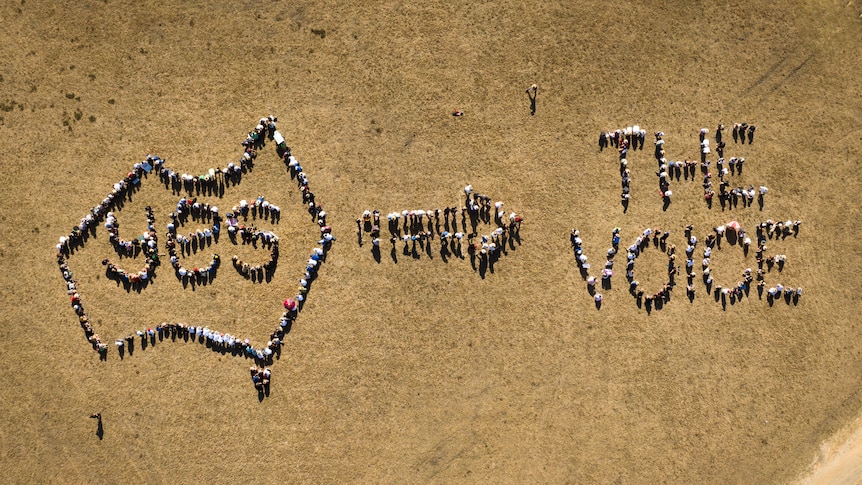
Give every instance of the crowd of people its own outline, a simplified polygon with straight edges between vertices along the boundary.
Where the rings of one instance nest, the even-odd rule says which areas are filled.
[[[648,314],[654,306],[657,310],[661,310],[664,304],[670,301],[671,292],[675,286],[675,277],[678,271],[675,259],[676,254],[674,245],[667,246],[667,240],[670,232],[647,228],[642,233],[627,250],[626,275],[630,293],[636,300],[638,306],[644,305]],[[667,267],[667,280],[658,291],[648,295],[635,278],[635,262],[642,252],[651,246],[652,241],[652,246],[657,247],[666,253],[668,258]]]
[[[243,175],[252,169],[257,154],[257,150],[263,147],[267,138],[276,141],[277,149],[284,145],[284,138],[276,129],[277,118],[273,116],[260,118],[258,125],[247,136],[242,142],[244,150],[237,162],[230,162],[223,168],[210,168],[207,172],[197,175],[183,172],[179,172],[169,168],[162,168],[163,161],[156,158],[157,165],[153,166],[150,160],[146,160],[139,165],[148,171],[153,168],[158,169],[159,176],[166,187],[170,187],[175,193],[180,194],[184,189],[188,194],[205,195],[223,195],[226,186],[239,184]]]
[[[281,209],[261,196],[250,203],[244,199],[222,218],[217,207],[197,201],[196,195],[223,195],[225,186],[238,184],[252,166],[266,139],[275,140],[276,149],[299,188],[304,206],[320,231],[320,238],[310,254],[295,294],[283,302],[284,310],[266,345],[255,348],[248,339],[185,323],[163,323],[114,340],[121,354],[132,349],[138,336],[143,347],[168,338],[199,342],[216,351],[246,356],[256,361],[250,376],[259,392],[269,385],[272,357],[280,351],[284,337],[302,309],[311,286],[335,239],[326,220],[326,212],[310,188],[308,176],[276,128],[276,117],[264,117],[242,142],[243,150],[240,160],[198,175],[177,172],[165,166],[160,157],[149,155],[113,186],[111,192],[57,243],[57,259],[74,311],[89,343],[105,360],[108,346],[94,330],[78,290],[78,283],[68,265],[68,258],[90,238],[103,220],[113,247],[121,258],[145,257],[144,268],[135,272],[126,271],[107,259],[103,260],[108,276],[130,286],[147,286],[160,262],[153,210],[147,206],[147,232],[127,241],[119,236],[119,222],[114,214],[152,171],[178,194],[185,191],[167,225],[166,248],[178,280],[200,285],[212,281],[221,263],[216,253],[207,266],[191,268],[183,267],[180,257],[201,251],[218,241],[224,221],[231,241],[270,249],[270,260],[261,265],[251,265],[233,255],[232,264],[241,275],[257,282],[272,275],[278,260],[278,237],[273,232],[258,230],[247,218],[280,221]],[[405,210],[386,214],[388,237],[396,261],[396,244],[403,243],[403,253],[418,257],[422,251],[431,256],[431,242],[438,239],[442,258],[454,255],[464,260],[462,246],[465,242],[473,267],[493,264],[519,236],[521,216],[503,209],[503,201],[496,201],[465,186],[463,205],[427,210]],[[778,284],[766,290],[763,274],[775,268],[781,273],[786,262],[786,255],[765,256],[767,239],[797,236],[801,221],[767,221],[757,226],[757,271],[747,268],[734,286],[714,285],[710,265],[712,251],[720,248],[723,239],[739,245],[747,256],[751,240],[739,226],[717,226],[704,242],[701,269],[705,287],[717,300],[734,302],[749,294],[751,282],[756,281],[759,297],[765,292],[770,303],[782,297],[797,304],[803,290]],[[666,244],[669,233],[647,227],[626,250],[626,275],[630,294],[649,311],[667,304],[682,266],[676,264],[676,246]],[[762,210],[766,186],[731,189],[727,176],[741,174],[745,158],[724,159],[723,124],[715,131],[720,200],[735,208],[740,199],[745,208],[757,197]],[[576,260],[598,309],[604,297],[596,288],[601,280],[602,290],[611,290],[615,259],[620,243],[620,228],[615,228],[600,276],[593,276],[578,230],[573,229],[570,236]],[[631,172],[626,158],[629,150],[643,150],[647,131],[637,125],[600,134],[599,150],[612,146],[619,151],[623,206],[627,206],[630,196]],[[664,133],[655,132],[655,157],[658,162],[659,191],[667,206],[671,199],[670,180],[695,180],[697,161],[668,161],[665,156]],[[635,278],[635,259],[652,244],[667,254],[667,280],[658,291],[647,294]],[[356,220],[359,245],[363,244],[364,234],[369,234],[373,253],[379,254],[382,237],[380,210],[365,210]],[[694,254],[698,240],[686,226],[685,267],[688,299],[694,300],[696,276]],[[711,205],[712,191],[708,129],[700,130],[701,162],[705,199]],[[744,123],[733,126],[733,141],[753,143],[755,126]],[[209,225],[183,235],[178,231],[190,219]],[[479,223],[495,226],[488,235],[478,235]]]
[[[672,195],[669,180],[675,177],[679,179],[678,174],[679,174],[677,162],[673,161],[669,162],[665,157],[665,151],[664,147],[665,141],[663,132],[659,131],[654,133],[655,139],[655,156],[657,160],[659,168],[656,174],[659,180],[659,193],[663,201],[663,210],[667,210],[670,204]],[[684,164],[684,167],[688,170],[688,166]]]
[[[746,143],[746,137],[749,144],[753,143],[756,128],[755,125],[743,122],[744,123],[734,123],[732,129],[732,136],[734,143],[738,142],[744,144]],[[724,125],[719,124],[716,133],[716,137],[717,141],[721,142],[721,133],[724,129]]]
[[[270,384],[271,374],[271,370],[267,367],[252,366],[250,369],[250,376],[255,387],[259,393],[268,393]]]
[[[775,268],[780,272],[784,269],[786,262],[786,254],[776,254],[770,257],[763,254],[767,251],[767,241],[773,239],[784,239],[790,236],[797,237],[802,223],[800,220],[775,221],[768,219],[758,225],[756,232],[758,242],[757,251],[755,255],[758,268],[757,272],[758,278],[758,294],[762,297],[765,287],[765,283],[762,276],[764,272],[764,264],[767,272]],[[780,283],[766,290],[767,300],[770,305],[783,296],[787,304],[797,304],[802,295],[802,287],[786,287]]]
[[[464,204],[460,207],[456,206],[427,210],[421,209],[396,211],[386,214],[387,226],[392,258],[397,262],[397,245],[403,243],[402,253],[418,259],[423,251],[432,258],[431,242],[439,239],[441,257],[445,259],[451,255],[464,260],[463,244],[466,238],[466,249],[475,270],[492,265],[506,250],[507,244],[512,245],[518,240],[522,217],[514,212],[503,211],[503,201],[492,202],[491,198],[474,191],[471,185],[464,187]],[[378,261],[381,241],[381,211],[376,210],[366,210],[356,219],[358,244],[362,247],[364,234],[369,234],[372,246],[372,252]],[[489,234],[479,236],[478,229],[480,223],[496,226]]]
[[[686,249],[684,266],[677,264],[676,246],[668,243],[669,232],[654,228],[646,228],[626,250],[626,277],[629,287],[629,292],[636,300],[638,307],[644,306],[649,314],[653,308],[660,309],[670,300],[671,293],[676,284],[675,278],[684,270],[687,279],[686,294],[690,301],[694,301],[696,290],[694,281],[697,276],[695,254],[698,239],[692,232],[694,227],[688,224],[685,228]],[[757,270],[753,272],[751,268],[745,268],[736,284],[725,287],[714,282],[710,265],[713,251],[721,249],[722,241],[738,246],[747,257],[752,240],[736,221],[715,227],[705,239],[701,263],[702,279],[708,293],[725,306],[728,302],[732,305],[749,295],[752,283],[756,281],[759,299],[763,296],[765,285],[764,274],[774,267],[781,273],[786,262],[786,255],[780,254],[764,258],[767,239],[797,236],[802,221],[774,222],[770,219],[758,225],[756,230],[757,246],[756,254]],[[646,294],[641,285],[635,278],[635,261],[651,244],[667,253],[667,280],[657,292]],[[582,276],[586,280],[589,293],[594,299],[598,309],[604,297],[596,289],[600,279],[591,273],[591,265],[584,251],[583,242],[577,229],[573,229],[570,234],[570,242],[575,254],[575,259]],[[614,274],[614,259],[619,249],[620,229],[615,227],[612,234],[611,247],[607,250],[605,263],[601,273],[602,290],[612,289],[611,280]],[[769,304],[783,295],[786,302],[797,304],[803,289],[788,287],[779,284],[767,291],[767,297]]]
[[[572,229],[570,236],[570,242],[574,251],[577,264],[582,276],[587,282],[589,294],[593,296],[597,308],[600,308],[603,300],[602,294],[596,291],[597,278],[590,275],[591,264],[588,262],[588,258],[583,249],[583,242],[577,229]],[[615,250],[619,243],[619,228],[615,228],[613,233],[612,244],[612,248],[608,250],[608,257],[607,262],[602,271],[602,280],[604,289],[610,289],[610,279],[613,275],[613,257]]]
[[[134,351],[136,336],[140,339],[140,344],[144,349],[149,345],[154,345],[159,341],[169,339],[173,341],[180,340],[188,342],[203,344],[214,351],[238,356],[243,355],[254,360],[261,365],[272,363],[273,355],[278,354],[282,344],[281,333],[273,333],[265,346],[257,348],[251,345],[249,339],[242,339],[233,335],[213,330],[206,326],[196,326],[185,323],[171,323],[163,322],[155,327],[146,327],[124,337],[115,340],[115,344],[121,353]]]
[[[181,265],[177,250],[178,246],[182,256],[193,254],[211,245],[213,241],[218,242],[223,220],[227,225],[228,236],[233,244],[251,245],[256,248],[260,245],[270,250],[270,259],[263,264],[253,265],[244,262],[235,254],[232,258],[233,265],[240,275],[255,282],[270,281],[277,265],[278,253],[278,237],[274,232],[258,230],[254,225],[245,225],[249,217],[276,222],[280,219],[280,208],[268,202],[262,195],[249,204],[247,200],[243,200],[222,218],[217,207],[202,203],[198,203],[196,199],[183,198],[178,202],[176,211],[171,214],[171,221],[168,225],[167,244],[168,253],[177,278],[184,284],[208,284],[215,276],[220,263],[220,256],[214,253],[209,265],[190,269]],[[177,228],[185,224],[190,216],[192,220],[212,222],[212,226],[192,232],[187,236],[178,233]]]
[[[198,202],[196,198],[190,198],[182,197],[178,202],[175,211],[170,214],[170,221],[167,225],[168,232],[180,248],[182,255],[190,255],[212,244],[213,240],[217,243],[220,233],[222,220],[219,214],[218,208],[205,203]],[[185,225],[189,218],[195,221],[211,223],[212,225],[205,228],[190,232],[187,236],[179,233],[179,228]]]
[[[107,258],[102,260],[102,264],[106,266],[106,275],[110,278],[122,283],[130,288],[141,288],[146,286],[154,275],[153,271],[160,263],[158,251],[158,237],[154,227],[155,219],[152,208],[148,205],[145,209],[147,221],[147,231],[138,237],[130,240],[124,240],[119,235],[119,222],[112,211],[106,213],[104,226],[109,234],[109,241],[121,258],[134,258],[143,253],[145,260],[144,267],[136,272],[130,272],[115,265]]]
[[[632,150],[642,150],[644,146],[646,137],[646,130],[637,125],[621,129],[602,131],[599,136],[598,146],[601,151],[611,146],[619,150],[627,150],[631,147]]]
[[[713,164],[709,157],[712,151],[707,128],[702,128],[699,133],[700,150],[700,162],[688,159],[676,161],[666,159],[665,134],[660,131],[654,132],[655,148],[654,155],[659,169],[654,173],[658,177],[659,195],[663,203],[663,210],[667,210],[671,203],[673,193],[670,182],[674,180],[695,181],[698,164],[701,170],[704,199],[707,205],[711,210],[715,194],[713,183]],[[715,132],[717,159],[714,167],[719,183],[718,197],[722,210],[735,209],[742,203],[743,208],[752,207],[756,197],[760,210],[763,210],[765,196],[769,189],[763,185],[757,187],[753,185],[732,187],[729,177],[742,174],[745,161],[745,157],[723,157],[726,144],[723,140],[724,125],[719,124]],[[620,199],[625,214],[628,210],[632,195],[631,190],[632,173],[628,158],[629,150],[643,150],[646,131],[637,124],[626,128],[601,132],[599,138],[599,151],[612,146],[618,150],[622,191]],[[753,143],[755,126],[745,123],[738,123],[734,125],[734,141]]]
[[[67,261],[91,237],[95,235],[98,224],[104,221],[111,243],[121,257],[134,257],[142,253],[147,259],[143,270],[131,273],[118,267],[107,259],[103,261],[109,275],[131,285],[145,285],[153,276],[153,271],[159,263],[158,244],[153,211],[147,206],[148,229],[141,237],[128,241],[119,237],[119,223],[113,212],[122,208],[131,195],[140,188],[141,180],[154,171],[165,184],[178,192],[186,191],[187,195],[180,199],[168,225],[166,246],[171,263],[181,281],[209,282],[220,264],[220,258],[216,253],[207,266],[189,269],[182,266],[180,256],[197,252],[217,242],[223,221],[217,208],[197,201],[196,195],[223,195],[225,184],[238,184],[243,174],[251,169],[258,150],[264,146],[266,139],[275,140],[277,153],[287,165],[292,178],[298,181],[304,204],[320,228],[321,238],[312,250],[294,297],[285,300],[285,310],[265,346],[255,347],[248,340],[210,329],[181,323],[164,323],[115,340],[121,354],[133,348],[136,334],[144,346],[166,338],[197,341],[216,351],[227,352],[252,358],[260,366],[271,364],[272,355],[280,349],[283,339],[302,307],[311,285],[335,238],[326,222],[326,214],[310,189],[307,176],[276,128],[276,117],[264,117],[242,142],[243,152],[238,162],[228,164],[226,168],[212,168],[202,175],[183,173],[167,168],[163,159],[150,154],[113,186],[111,192],[76,224],[68,235],[61,236],[56,246],[58,267],[65,282],[72,306],[87,339],[103,360],[107,357],[108,345],[94,330],[79,292],[78,283]],[[240,223],[239,216],[246,222],[249,216],[275,222],[280,220],[281,208],[260,197],[250,204],[244,200],[225,215],[229,236],[234,242],[236,237],[244,244],[260,245],[271,250],[270,261],[259,266],[248,265],[234,256],[233,261],[239,272],[250,277],[256,272],[260,274],[274,269],[278,254],[278,237],[273,233]],[[188,218],[213,224],[185,235],[179,234],[179,227],[183,226]],[[261,368],[259,382],[269,381],[269,370]]]
[[[66,285],[67,291],[70,296],[72,309],[75,313],[88,341],[99,354],[102,359],[106,358],[108,346],[95,331],[86,310],[78,290],[78,283],[68,264],[68,258],[76,251],[83,247],[85,243],[90,237],[95,236],[98,224],[103,220],[109,222],[114,218],[113,213],[109,219],[108,214],[122,207],[129,196],[139,189],[142,177],[151,170],[153,166],[145,163],[138,164],[119,181],[113,185],[110,193],[97,205],[81,218],[68,235],[61,236],[56,246],[58,267]],[[116,266],[112,266],[114,273],[129,278],[129,273],[125,271],[116,271]],[[107,266],[110,261],[104,260],[103,264]]]
[[[714,227],[711,233],[705,238],[701,264],[702,278],[707,294],[713,293],[717,302],[719,299],[724,307],[729,300],[730,304],[734,304],[745,296],[748,296],[753,278],[751,268],[747,268],[742,272],[741,277],[735,284],[725,287],[714,282],[712,274],[711,261],[713,251],[721,249],[722,241],[726,239],[728,244],[738,246],[742,251],[744,256],[747,256],[751,242],[745,231],[734,221],[727,224]],[[690,300],[693,300],[695,290],[693,284],[693,280],[696,276],[694,255],[695,245],[690,243],[686,250],[686,272],[688,279],[687,291]],[[757,276],[758,280],[762,280],[762,275],[758,272]],[[691,228],[686,229],[690,232]]]
[[[643,150],[647,131],[638,125],[601,132],[599,138],[599,146],[600,152],[611,145],[619,152],[619,170],[621,178],[621,202],[625,214],[628,210],[631,196],[631,169],[629,168],[628,155],[629,150]],[[659,172],[655,172],[660,179],[659,183],[660,193],[664,202],[665,211],[670,203],[671,192],[668,181],[668,168],[663,149],[664,141],[662,132],[656,132],[655,155],[659,162]],[[670,162],[672,167],[676,167],[676,162]],[[673,177],[673,168],[671,168],[670,177]],[[686,169],[686,179],[689,174]]]
[[[670,293],[675,284],[676,267],[675,262],[675,247],[667,247],[668,232],[664,232],[658,229],[647,228],[637,237],[632,245],[627,248],[626,257],[626,277],[629,287],[629,293],[636,298],[638,307],[645,305],[648,312],[652,311],[653,306],[658,309],[662,308],[664,303],[670,300]],[[650,247],[650,242],[668,253],[668,280],[657,292],[646,295],[640,284],[635,278],[635,262],[644,250]],[[597,308],[600,308],[603,300],[602,294],[597,292],[596,287],[600,279],[590,273],[591,266],[583,248],[583,242],[577,229],[573,229],[570,234],[570,240],[581,275],[586,280],[589,293],[594,299]],[[605,262],[600,274],[602,290],[612,290],[612,278],[614,274],[615,257],[618,253],[621,237],[620,228],[614,228],[611,239],[611,247],[607,250]]]

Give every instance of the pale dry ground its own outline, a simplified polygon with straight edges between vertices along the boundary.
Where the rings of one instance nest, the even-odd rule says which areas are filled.
[[[855,484],[862,481],[862,419],[857,418],[851,422],[843,429],[831,437],[822,444],[820,452],[810,466],[810,471],[802,476],[797,483],[801,485],[826,484]]]
[[[798,477],[818,454],[820,443],[852,421],[862,407],[858,216],[862,8],[855,2],[534,2],[223,2],[85,2],[67,5],[29,0],[0,5],[0,145],[3,156],[0,254],[4,312],[0,334],[0,467],[7,482],[233,482],[238,475],[260,482],[372,482],[783,483]],[[158,153],[178,168],[196,172],[235,159],[239,141],[259,115],[275,114],[329,214],[338,241],[275,367],[272,397],[259,403],[248,379],[246,361],[205,351],[200,345],[164,343],[119,360],[114,351],[105,364],[89,349],[70,309],[54,260],[53,245],[145,153]],[[747,299],[725,310],[702,292],[691,305],[678,288],[670,305],[647,316],[617,283],[597,312],[575,267],[566,234],[579,226],[592,260],[599,260],[616,225],[628,243],[646,226],[667,227],[679,247],[685,223],[694,223],[698,237],[733,216],[749,229],[766,217],[804,220],[799,238],[770,243],[770,252],[787,254],[788,268],[766,280],[806,288],[799,307]],[[275,229],[287,240],[274,283],[254,287],[225,267],[212,287],[185,291],[163,267],[153,287],[131,297],[100,276],[95,261],[110,254],[103,233],[71,261],[92,316],[109,336],[164,319],[216,324],[259,340],[278,319],[280,298],[292,291],[313,230],[296,207],[296,190],[268,150],[253,173],[220,204],[264,194],[285,208],[285,219]],[[526,216],[521,243],[483,280],[463,261],[374,259],[355,243],[353,219],[365,208],[391,210],[452,204],[466,182]],[[595,150],[598,131],[634,123],[667,133],[669,158],[695,157],[699,127],[746,120],[758,126],[756,143],[727,149],[749,161],[739,182],[769,185],[766,210],[707,211],[696,184],[676,183],[672,208],[661,213],[649,149],[632,154],[634,200],[628,214],[621,214],[616,156]],[[174,199],[151,181],[120,216],[125,235],[141,230],[143,205],[154,205],[160,228]],[[723,249],[714,259],[718,280],[730,283],[754,260]],[[642,280],[664,263],[655,251],[638,261]],[[530,117],[524,87],[540,83],[537,116]],[[99,442],[89,414],[102,410],[106,436]],[[222,242],[217,249],[226,260],[234,249]]]

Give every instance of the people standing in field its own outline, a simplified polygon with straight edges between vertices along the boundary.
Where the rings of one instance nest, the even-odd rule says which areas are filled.
[[[252,170],[257,149],[263,147],[267,137],[283,139],[277,131],[275,117],[264,117],[242,143],[243,151],[237,162],[228,163],[226,168],[213,168],[198,176],[169,169],[161,157],[149,155],[122,178],[104,200],[85,215],[68,236],[61,237],[57,246],[57,261],[71,299],[71,304],[88,341],[102,358],[106,357],[108,346],[94,330],[78,290],[78,283],[68,265],[68,257],[96,234],[96,228],[103,223],[109,235],[109,240],[119,254],[132,257],[142,254],[146,260],[143,270],[136,272],[125,271],[107,259],[102,260],[108,276],[129,285],[128,289],[142,288],[151,282],[156,268],[160,262],[154,216],[151,208],[147,207],[147,230],[142,236],[129,240],[121,239],[119,232],[120,224],[114,213],[138,190],[141,181],[154,171],[166,187],[179,194],[185,191],[167,225],[166,247],[172,267],[182,282],[200,281],[213,278],[221,257],[215,253],[207,266],[188,268],[182,266],[180,256],[195,253],[218,239],[222,222],[228,223],[228,234],[247,244],[261,244],[270,250],[270,261],[261,265],[250,265],[234,257],[234,264],[247,274],[259,274],[273,270],[278,253],[278,237],[270,231],[258,231],[251,225],[241,225],[237,217],[261,218],[278,224],[281,209],[260,196],[252,202],[243,201],[222,219],[217,208],[197,200],[198,195],[213,195],[220,186],[239,183],[243,174]],[[148,345],[167,339],[177,339],[204,344],[216,351],[246,356],[260,365],[267,364],[280,349],[288,323],[295,319],[325,256],[335,239],[326,223],[326,213],[311,191],[308,176],[283,141],[275,148],[285,163],[290,174],[298,183],[303,199],[323,235],[322,241],[312,249],[310,269],[306,269],[295,297],[285,301],[285,312],[266,345],[254,348],[249,341],[202,326],[163,322],[156,326],[142,329],[114,341],[119,351],[132,353],[135,334]],[[213,224],[185,235],[178,232],[188,217]],[[263,381],[269,380],[270,369],[263,369],[260,373]]]

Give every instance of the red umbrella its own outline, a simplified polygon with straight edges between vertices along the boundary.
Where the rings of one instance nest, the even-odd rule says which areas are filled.
[[[731,221],[726,224],[726,227],[733,229],[737,231],[739,230],[741,226],[740,225],[737,221]]]
[[[290,310],[294,310],[296,307],[296,302],[292,299],[288,299],[290,298],[284,300],[283,304],[286,309]]]

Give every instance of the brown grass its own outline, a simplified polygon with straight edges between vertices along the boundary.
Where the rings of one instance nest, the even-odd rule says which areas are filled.
[[[862,406],[859,309],[859,183],[861,8],[856,2],[577,2],[287,2],[67,3],[25,1],[0,6],[0,143],[4,154],[0,222],[4,315],[0,333],[0,370],[5,377],[0,405],[0,470],[10,482],[229,482],[240,476],[259,482],[467,482],[780,483],[798,476],[816,453],[820,442],[853,419]],[[234,160],[244,134],[259,116],[272,113],[307,172],[339,239],[273,372],[273,396],[258,403],[243,359],[217,355],[192,344],[165,344],[100,363],[74,320],[54,260],[53,244],[145,153],[157,153],[181,170],[198,171]],[[754,146],[730,146],[729,154],[747,157],[743,182],[770,186],[765,212],[738,210],[731,214],[749,228],[764,218],[804,220],[800,238],[770,244],[770,250],[788,255],[788,268],[766,280],[806,288],[798,307],[747,299],[725,310],[702,294],[690,305],[679,290],[666,308],[649,316],[637,309],[618,276],[600,312],[593,307],[568,246],[568,230],[579,227],[594,264],[606,249],[612,227],[621,226],[626,245],[646,226],[667,227],[680,247],[684,224],[694,224],[699,238],[732,215],[704,208],[697,185],[676,183],[672,208],[661,212],[649,149],[632,155],[634,201],[624,216],[619,204],[616,156],[595,150],[598,131],[634,123],[667,133],[669,158],[695,157],[699,127],[746,120],[759,126]],[[92,316],[109,337],[164,320],[212,323],[260,340],[278,319],[280,299],[293,291],[315,230],[296,206],[297,191],[268,149],[255,170],[220,206],[263,194],[283,207],[285,217],[275,229],[286,240],[274,283],[254,286],[225,267],[212,287],[185,292],[164,267],[152,287],[131,296],[101,277],[97,260],[110,255],[104,232],[72,261]],[[521,244],[483,280],[463,261],[375,260],[355,243],[353,219],[364,209],[428,208],[453,203],[466,182],[525,215]],[[151,182],[120,215],[125,235],[143,229],[143,205],[153,205],[161,228],[175,199]],[[728,280],[752,262],[722,251],[715,265]],[[537,113],[531,118],[523,89],[539,82]],[[105,440],[96,439],[92,411],[104,415]],[[224,242],[217,246],[226,262],[234,249]],[[664,264],[644,259],[639,272]]]

